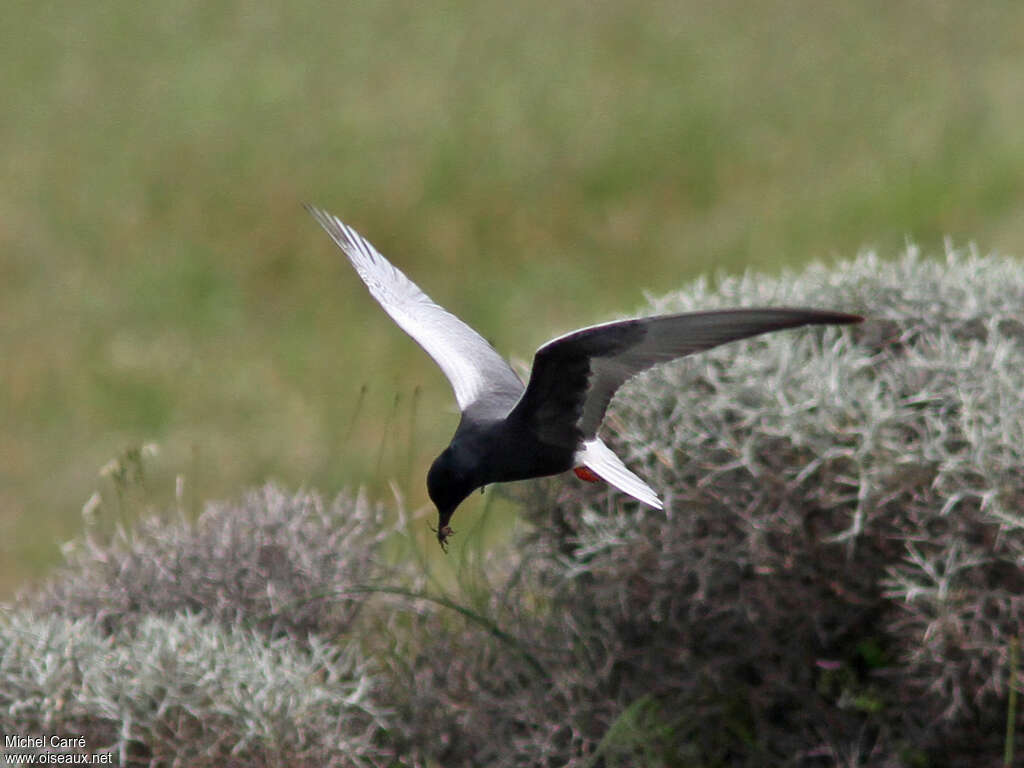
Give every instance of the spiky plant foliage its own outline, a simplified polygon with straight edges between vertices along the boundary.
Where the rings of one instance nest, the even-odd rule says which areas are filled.
[[[377,682],[353,625],[364,598],[355,588],[371,588],[387,574],[378,546],[388,534],[382,507],[343,494],[330,504],[314,493],[286,494],[270,484],[232,503],[210,505],[195,523],[169,516],[143,517],[133,529],[105,538],[93,531],[65,548],[66,563],[42,589],[23,596],[0,623],[0,722],[5,733],[85,735],[89,751],[113,750],[123,765],[266,766],[389,766],[383,707],[374,702]]]
[[[159,516],[144,517],[130,532],[119,528],[111,541],[89,535],[68,545],[65,564],[41,591],[31,596],[30,603],[40,614],[96,618],[109,631],[147,615],[172,616],[182,612],[196,613],[226,625],[257,628],[272,637],[286,633],[302,641],[310,632],[326,636],[346,633],[362,600],[338,596],[353,584],[367,585],[384,577],[377,546],[388,534],[382,507],[344,494],[330,504],[314,493],[287,494],[270,484],[234,502],[211,504],[193,525]]]
[[[169,618],[147,615],[110,633],[94,618],[35,617],[26,611],[15,611],[0,620],[0,719],[5,734],[81,736],[87,753],[111,752],[116,764],[126,766],[376,766],[389,764],[380,747],[384,716],[372,699],[374,683],[367,664],[353,645],[339,646],[310,636],[302,645],[288,636],[272,640],[257,632],[210,623],[201,617],[181,614]],[[44,750],[9,750],[9,754],[39,752]]]
[[[666,495],[666,513],[655,513],[597,487],[566,495],[554,508],[531,507],[549,585],[556,600],[586,627],[580,635],[602,651],[590,672],[622,705],[653,694],[670,711],[685,713],[688,738],[708,758],[733,764],[833,755],[863,766],[911,748],[919,755],[999,755],[1003,733],[1010,638],[1022,632],[1024,592],[1024,266],[1013,260],[949,252],[944,260],[925,260],[912,251],[893,263],[868,255],[832,269],[817,268],[775,280],[759,276],[725,280],[711,293],[703,284],[651,302],[655,312],[766,303],[839,307],[866,314],[863,327],[774,334],[721,348],[699,358],[656,370],[618,399],[613,415],[617,448]]]

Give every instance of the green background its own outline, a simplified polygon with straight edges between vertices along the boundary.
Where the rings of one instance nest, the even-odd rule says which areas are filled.
[[[500,351],[527,363],[538,344],[560,332],[635,311],[646,292],[668,292],[694,276],[847,258],[866,246],[894,255],[908,238],[937,253],[944,240],[1020,255],[1024,215],[1024,5],[1013,2],[718,3],[598,2],[167,3],[168,2],[8,3],[0,43],[0,596],[42,573],[58,556],[58,543],[82,531],[81,506],[97,488],[116,498],[117,484],[98,470],[131,445],[159,445],[140,484],[147,505],[170,504],[179,475],[192,508],[271,478],[326,491],[362,484],[384,496],[393,478],[413,509],[426,503],[422,474],[458,420],[447,383],[426,356],[382,313],[300,203],[319,204],[358,228],[437,300],[478,328]]]

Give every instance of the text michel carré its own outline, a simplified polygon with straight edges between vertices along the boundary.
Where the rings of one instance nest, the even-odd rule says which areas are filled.
[[[43,749],[48,747],[54,749],[84,749],[86,745],[86,740],[83,736],[67,738],[55,735],[47,737],[37,737],[6,734],[5,739],[5,749]]]

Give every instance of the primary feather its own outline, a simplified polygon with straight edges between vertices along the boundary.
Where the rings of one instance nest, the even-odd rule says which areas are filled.
[[[809,324],[849,323],[858,320],[857,316],[835,312],[797,308],[757,308],[724,310],[658,316],[605,323],[578,330],[551,340],[538,349],[527,387],[514,411],[550,442],[577,442],[594,438],[615,392],[630,378],[654,365],[730,342],[773,331]]]
[[[356,231],[333,216],[314,207],[305,206],[343,251],[373,296],[394,321],[426,351],[442,370],[450,382],[460,409],[464,412],[481,398],[514,402],[522,392],[523,385],[517,374],[483,337],[456,316],[434,302],[414,283],[384,257]]]

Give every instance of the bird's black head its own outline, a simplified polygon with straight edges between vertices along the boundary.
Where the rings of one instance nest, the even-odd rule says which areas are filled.
[[[446,549],[447,537],[453,533],[449,522],[456,508],[479,484],[474,482],[470,473],[458,460],[457,455],[450,446],[436,458],[429,470],[427,476],[428,494],[437,508],[439,516],[437,531],[437,538],[443,549]]]

